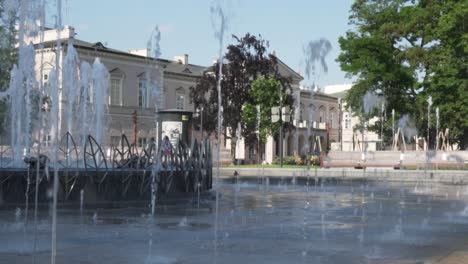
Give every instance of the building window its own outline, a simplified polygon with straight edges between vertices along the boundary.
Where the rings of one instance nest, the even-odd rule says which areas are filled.
[[[331,128],[335,128],[335,113],[331,113],[330,116],[330,126]]]
[[[147,143],[147,138],[140,137],[139,139],[138,137],[138,147],[146,147]]]
[[[184,110],[182,109],[184,109],[185,99],[185,95],[182,93],[178,92],[176,95],[176,109]]]
[[[325,107],[321,106],[319,109],[319,121],[320,123],[325,122],[326,122],[325,117]]]
[[[142,79],[140,79],[139,82],[139,93],[138,100],[139,98],[138,105],[139,107],[148,108],[149,108],[150,102],[149,97],[150,99],[150,96],[148,86],[146,80]]]
[[[47,146],[51,145],[52,140],[52,136],[49,134],[47,135],[43,135],[43,143],[42,141],[43,146]]]
[[[345,129],[349,129],[350,127],[350,123],[351,121],[347,113],[345,116]]]
[[[111,78],[110,88],[109,103],[111,105],[116,105],[121,106],[122,104],[122,78],[112,77]]]
[[[181,110],[183,110],[185,107],[185,91],[183,87],[180,87],[176,89],[175,100],[175,108]]]

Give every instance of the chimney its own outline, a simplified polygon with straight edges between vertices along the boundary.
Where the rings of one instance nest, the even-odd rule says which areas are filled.
[[[175,56],[174,59],[174,61],[179,62],[177,63],[182,64],[187,65],[189,62],[189,56],[188,54],[184,54],[184,55]]]

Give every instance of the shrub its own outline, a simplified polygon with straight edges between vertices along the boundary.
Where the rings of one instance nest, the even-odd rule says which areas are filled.
[[[283,159],[283,164],[286,165],[307,165],[307,161],[308,157],[306,155],[302,155],[302,156],[297,155],[295,156],[284,156]],[[316,166],[320,165],[320,159],[319,155],[311,155],[309,161],[310,159],[310,165],[314,165]],[[272,164],[275,164],[279,165],[280,163],[280,158],[276,155],[273,160]]]
[[[311,165],[319,166],[320,164],[320,156],[316,155],[312,155],[310,158],[310,161]]]

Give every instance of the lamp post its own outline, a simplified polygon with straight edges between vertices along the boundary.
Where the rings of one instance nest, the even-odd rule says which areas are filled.
[[[392,145],[395,146],[395,109],[392,109]]]
[[[272,107],[271,112],[272,122],[276,122],[280,121],[280,132],[279,139],[280,163],[280,167],[283,167],[283,124],[288,122],[289,116],[289,110],[287,107],[283,107],[283,99],[281,91],[280,94],[280,106],[278,107]],[[289,89],[286,89],[286,94],[290,93]]]
[[[342,106],[342,99],[340,98],[338,98],[338,106],[339,112],[338,116],[339,134],[340,150],[343,151],[343,131],[342,124],[343,120],[342,115],[343,115]]]
[[[279,110],[280,129],[280,166],[282,169],[283,165],[283,128],[282,111],[282,102],[281,102]]]
[[[203,109],[204,109],[202,105],[198,108],[200,119],[200,128],[201,140],[203,143]]]
[[[135,110],[132,115],[133,124],[134,132],[134,144],[136,147],[137,143],[137,121],[138,123],[137,111]]]

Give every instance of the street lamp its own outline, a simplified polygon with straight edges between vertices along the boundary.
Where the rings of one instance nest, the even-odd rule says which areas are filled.
[[[282,96],[280,96],[280,107],[272,107],[271,112],[272,122],[276,122],[280,121],[281,122],[280,133],[280,138],[279,142],[280,146],[280,166],[283,167],[283,124],[289,122],[290,115],[288,107],[283,107],[282,104],[283,103]],[[288,94],[289,90],[290,89],[286,90],[287,94]]]
[[[203,111],[204,109],[202,104],[198,109],[200,117],[200,128],[201,140],[203,143]]]
[[[342,99],[340,98],[338,98],[338,106],[339,112],[338,117],[339,133],[340,151],[343,151],[343,129],[342,124],[343,120],[342,115],[343,115],[342,106]]]

